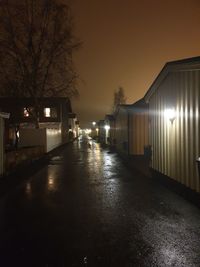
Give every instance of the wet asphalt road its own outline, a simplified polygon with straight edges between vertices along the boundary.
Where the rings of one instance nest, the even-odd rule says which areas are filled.
[[[148,267],[153,266],[183,266],[187,267],[200,266],[200,210],[177,195],[137,173],[133,173],[127,169],[116,155],[100,148],[99,145],[85,138],[69,145],[58,155],[52,158],[47,166],[45,166],[38,172],[21,185],[11,191],[0,200],[0,266],[56,266],[60,267],[81,266],[121,267],[142,266]]]

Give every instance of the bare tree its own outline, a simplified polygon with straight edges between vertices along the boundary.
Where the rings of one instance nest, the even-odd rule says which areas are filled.
[[[117,106],[121,104],[125,104],[126,103],[126,99],[123,87],[119,87],[118,90],[115,91],[114,94],[113,109],[112,107],[114,113],[115,109],[116,111]]]
[[[69,5],[58,0],[2,0],[0,3],[0,79],[1,83],[0,88],[0,95],[4,96],[25,97],[32,97],[34,100],[34,115],[36,126],[38,126],[39,118],[38,110],[40,106],[39,97],[62,96],[70,97],[79,95],[76,87],[77,73],[75,72],[72,60],[72,53],[81,45],[73,35],[72,22],[72,18]]]

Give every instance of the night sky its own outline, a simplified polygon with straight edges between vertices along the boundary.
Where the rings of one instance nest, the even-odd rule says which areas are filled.
[[[80,98],[72,103],[74,110],[77,114],[82,127],[90,127],[92,121],[102,119],[106,114],[111,112],[114,91],[120,86],[124,88],[127,99],[127,103],[133,103],[144,95],[166,62],[200,55],[200,0],[150,0],[142,0],[138,1],[130,0],[73,0],[72,8],[74,17],[75,31],[76,36],[80,38],[83,43],[82,47],[74,56],[75,65],[81,79],[79,86]]]

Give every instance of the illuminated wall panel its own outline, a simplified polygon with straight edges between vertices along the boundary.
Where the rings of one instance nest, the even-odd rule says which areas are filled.
[[[130,113],[129,120],[129,130],[130,150],[130,154],[135,155],[143,155],[144,153],[144,146],[148,145],[149,144],[148,131],[148,123],[149,125],[148,117],[148,113],[147,111],[145,112],[134,112]]]
[[[147,106],[144,101],[145,100],[141,100],[131,105],[124,105],[120,107],[118,111],[115,115],[115,127],[116,143],[116,147],[119,152],[124,153],[128,155],[144,155],[144,146],[149,145],[149,136],[148,132],[149,124],[148,110]]]
[[[189,70],[185,69],[175,70],[169,71],[168,73],[150,97],[149,100],[150,124],[150,142],[152,146],[152,168],[174,179],[190,188],[199,192],[199,178],[196,160],[200,155],[200,145],[199,141],[200,127],[199,121],[200,101],[200,70],[194,68]],[[176,114],[174,120],[172,121],[166,116],[165,111],[169,108],[173,108]]]

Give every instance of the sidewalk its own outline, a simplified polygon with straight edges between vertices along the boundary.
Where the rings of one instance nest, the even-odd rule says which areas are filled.
[[[52,157],[55,156],[61,152],[64,148],[72,143],[73,142],[69,142],[58,147],[48,153],[47,153],[43,155],[39,158],[31,161],[26,161],[17,166],[10,172],[0,177],[0,197],[4,196],[5,194],[20,184],[38,171],[47,164]]]
[[[137,171],[147,179],[150,179],[155,186],[159,184],[178,195],[182,197],[189,202],[200,208],[200,193],[198,193],[173,179],[154,170],[150,168],[150,161],[146,158],[143,156],[130,156],[128,157],[121,155],[118,154],[121,159],[126,166],[133,171]]]

